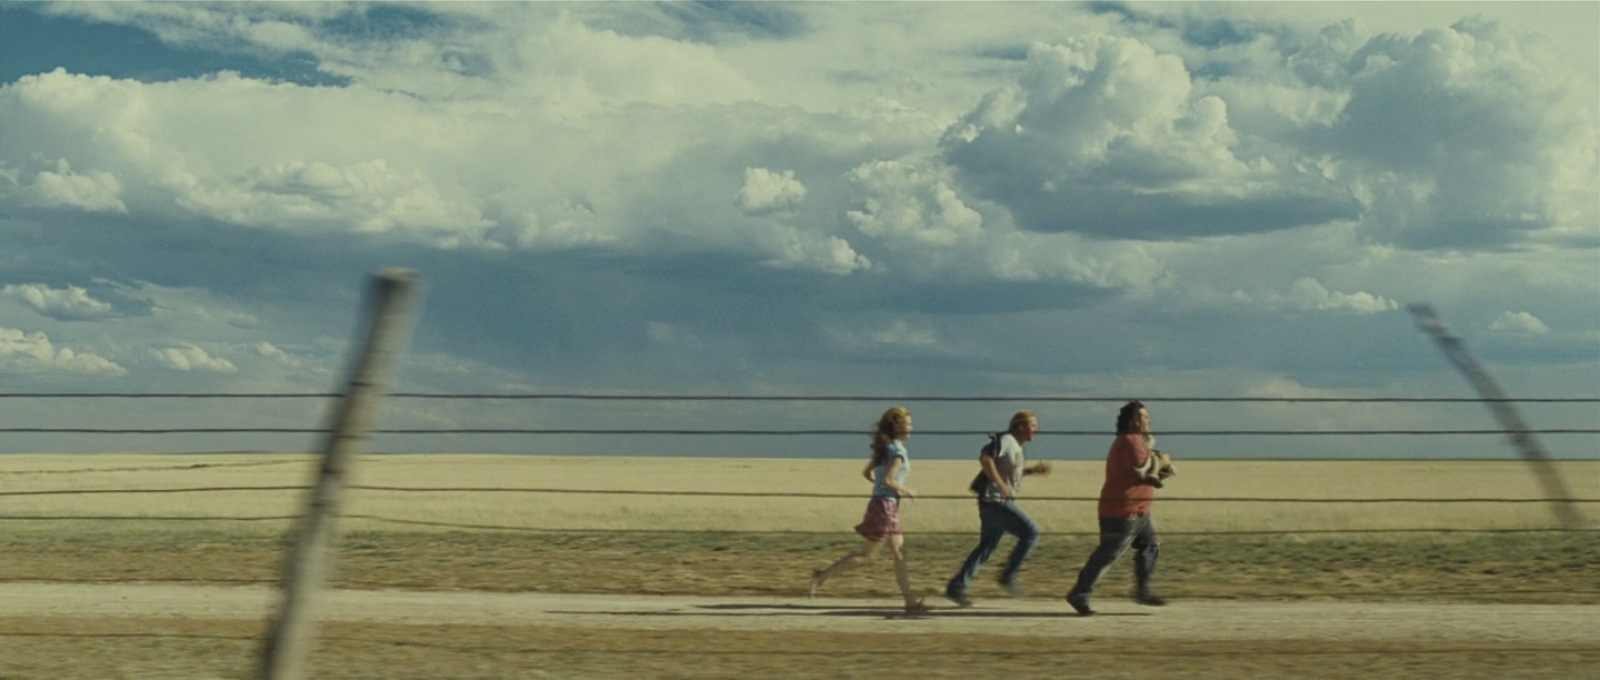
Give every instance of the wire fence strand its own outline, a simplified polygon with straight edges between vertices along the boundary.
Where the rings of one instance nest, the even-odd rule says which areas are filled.
[[[478,434],[639,436],[646,435],[675,436],[862,436],[871,434],[870,430],[848,429],[769,429],[591,428],[379,428],[370,430],[371,434],[402,435],[445,435]],[[0,427],[0,433],[55,434],[323,434],[331,431],[325,428],[255,427],[122,428],[55,427]],[[1162,430],[1162,436],[1461,436],[1509,435],[1506,431],[1493,429],[1444,430],[1438,429],[1392,429],[1388,430]],[[1096,430],[1042,430],[1037,434],[1045,436],[1113,436],[1115,432]],[[992,433],[988,430],[919,430],[917,436],[981,436]],[[1600,434],[1600,428],[1547,428],[1522,431],[1533,434]]]
[[[940,402],[1011,402],[1122,403],[1136,398],[1147,403],[1533,403],[1600,403],[1600,397],[1533,397],[1490,399],[1471,397],[1218,397],[1196,396],[1146,397],[1118,396],[942,396],[890,395],[760,395],[536,393],[463,393],[391,392],[385,397],[403,399],[589,401],[647,401],[850,402],[902,402],[917,403]],[[186,392],[147,393],[85,392],[0,392],[0,399],[329,399],[342,397],[341,393],[270,393]]]

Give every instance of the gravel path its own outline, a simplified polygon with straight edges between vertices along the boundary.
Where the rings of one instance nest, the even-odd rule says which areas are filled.
[[[898,610],[894,602],[824,598],[723,597],[345,590],[327,592],[317,607],[323,620],[424,624],[546,625],[579,628],[850,631],[925,633],[1053,634],[1101,637],[1157,636],[1173,640],[1474,641],[1569,643],[1590,647],[1600,645],[1600,605],[1563,605],[1300,602],[1178,601],[1157,610],[1114,599],[1096,601],[1097,616],[1075,617],[1064,602],[1051,599],[988,600],[968,609],[939,606],[926,617],[887,624],[883,620]],[[261,619],[271,615],[278,597],[275,587],[154,584],[72,584],[0,583],[0,610],[13,617]]]

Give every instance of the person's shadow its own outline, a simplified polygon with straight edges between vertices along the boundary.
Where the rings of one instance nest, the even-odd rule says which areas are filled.
[[[783,604],[758,604],[728,603],[720,604],[697,605],[691,610],[682,610],[551,612],[558,614],[578,614],[612,616],[665,617],[700,616],[751,617],[818,616],[899,619],[958,618],[1031,619],[1067,619],[1113,617],[1143,617],[1151,614],[1136,612],[1096,612],[1093,617],[1082,617],[1067,607],[1032,610],[943,607],[931,607],[926,611],[911,615],[897,607],[870,604],[854,605],[787,603]]]

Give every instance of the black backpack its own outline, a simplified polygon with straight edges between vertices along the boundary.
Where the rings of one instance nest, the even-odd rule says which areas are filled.
[[[981,497],[993,483],[981,468],[969,485],[969,491]],[[1005,432],[989,434],[989,441],[980,451],[980,459],[983,454],[997,456],[1000,450],[1000,441]]]

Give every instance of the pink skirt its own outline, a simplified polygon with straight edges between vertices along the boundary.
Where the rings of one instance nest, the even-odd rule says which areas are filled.
[[[898,516],[898,500],[881,497],[874,497],[869,501],[863,521],[855,527],[855,531],[868,540],[875,543],[885,541],[889,536],[902,533]]]

